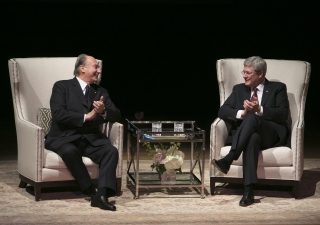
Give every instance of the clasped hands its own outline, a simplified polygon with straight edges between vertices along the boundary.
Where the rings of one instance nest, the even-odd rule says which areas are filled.
[[[243,105],[244,109],[242,115],[242,117],[245,117],[247,114],[252,113],[260,113],[261,109],[261,106],[259,104],[258,98],[254,96],[253,95],[252,100],[253,101],[245,100]]]
[[[93,106],[94,108],[87,114],[86,115],[86,119],[85,119],[86,121],[94,119],[98,114],[102,114],[105,110],[104,104],[103,101],[103,96],[101,96],[99,101],[95,101],[93,102]]]

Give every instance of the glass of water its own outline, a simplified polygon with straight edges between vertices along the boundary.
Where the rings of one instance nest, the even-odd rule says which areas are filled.
[[[175,122],[174,125],[174,132],[183,132],[184,130],[184,123],[180,122]],[[184,136],[184,134],[173,134],[176,136]]]
[[[152,132],[162,132],[162,123],[160,122],[153,122],[152,125]],[[152,136],[161,136],[161,134],[152,134]]]

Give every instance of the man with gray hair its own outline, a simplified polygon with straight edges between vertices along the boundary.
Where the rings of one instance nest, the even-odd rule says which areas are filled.
[[[220,108],[218,114],[220,118],[232,125],[226,144],[231,146],[229,153],[223,158],[218,160],[213,159],[211,163],[223,173],[227,174],[233,161],[238,159],[243,152],[243,169],[244,193],[242,198],[239,203],[240,206],[248,206],[254,202],[253,185],[258,183],[257,168],[259,151],[272,147],[283,146],[287,146],[291,143],[288,140],[289,130],[286,123],[289,111],[289,103],[287,94],[286,85],[280,82],[271,82],[266,79],[267,64],[261,57],[257,56],[247,58],[244,62],[243,75],[244,83],[238,84],[234,86],[231,94]]]
[[[98,61],[92,56],[82,54],[76,59],[74,74],[74,79],[58,81],[54,84],[50,101],[50,106],[52,114],[52,119],[51,128],[45,140],[45,148],[56,152],[62,159],[82,190],[91,195],[91,206],[100,208],[106,210],[116,210],[116,207],[108,201],[108,197],[114,196],[116,191],[116,169],[118,161],[118,150],[113,146],[108,138],[100,132],[100,125],[108,121],[115,122],[120,121],[121,117],[121,113],[111,100],[107,90],[96,84],[100,73],[101,73]],[[86,156],[99,165],[99,176],[97,188],[93,183],[85,165],[82,160],[82,156]]]

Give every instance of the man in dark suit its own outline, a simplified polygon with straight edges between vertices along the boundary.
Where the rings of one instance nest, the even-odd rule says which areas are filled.
[[[242,73],[245,82],[234,86],[231,94],[219,110],[218,115],[220,118],[232,125],[226,145],[231,145],[230,152],[223,158],[218,160],[213,159],[211,163],[226,175],[233,161],[238,159],[243,151],[243,166],[244,194],[239,204],[246,207],[254,202],[253,185],[258,183],[257,173],[258,155],[260,150],[278,146],[283,146],[287,145],[288,135],[288,129],[286,122],[288,118],[289,106],[286,85],[280,82],[270,82],[265,78],[267,67],[266,61],[257,56],[253,56],[244,60],[244,67]]]
[[[99,130],[101,124],[110,121],[115,122],[121,120],[121,114],[109,97],[108,91],[96,84],[98,76],[101,72],[97,60],[91,56],[83,54],[76,59],[74,74],[76,76],[72,79],[59,81],[54,84],[50,101],[50,105],[52,114],[52,121],[51,128],[46,138],[45,143],[46,149],[56,152],[63,160],[82,190],[92,195],[91,200],[91,206],[107,210],[116,210],[115,206],[108,202],[108,197],[114,196],[116,189],[116,169],[118,161],[118,150],[111,144],[109,139],[103,134]],[[93,183],[85,166],[82,160],[82,156],[88,157],[94,162],[99,165],[99,176],[97,188]]]

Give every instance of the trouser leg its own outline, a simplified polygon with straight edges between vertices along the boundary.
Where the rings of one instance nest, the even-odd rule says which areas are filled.
[[[245,185],[252,183],[257,183],[257,173],[256,175],[257,168],[259,151],[265,149],[272,147],[276,144],[279,139],[278,135],[272,123],[272,122],[264,120],[262,117],[255,115],[257,114],[249,113],[245,118],[235,134],[232,142],[232,146],[230,152],[226,157],[232,164],[232,160],[237,160],[243,151],[243,171],[244,181]]]
[[[59,148],[56,153],[60,156],[65,163],[72,175],[78,183],[82,191],[88,188],[92,183],[92,181],[86,167],[83,162],[82,160],[82,156],[81,151],[78,147],[71,143],[67,143],[59,147]]]
[[[256,174],[257,169],[259,152],[261,145],[261,141],[260,137],[258,133],[253,133],[249,139],[249,141],[247,147],[243,152],[243,170],[244,186],[251,184],[255,184],[258,183],[257,172]]]
[[[98,146],[94,146],[90,145],[85,149],[84,154],[85,156],[90,158],[91,160],[97,164],[99,164],[99,172],[98,189],[100,188],[104,188],[111,189],[115,194],[116,188],[116,170],[118,162],[118,152],[117,148],[116,148],[110,144],[104,144],[106,145]]]
[[[233,138],[231,150],[234,154],[234,160],[237,160],[241,154],[246,148],[250,138],[252,134],[258,130],[261,122],[261,118],[253,113],[249,113],[243,120],[243,121],[240,126],[237,130]]]

